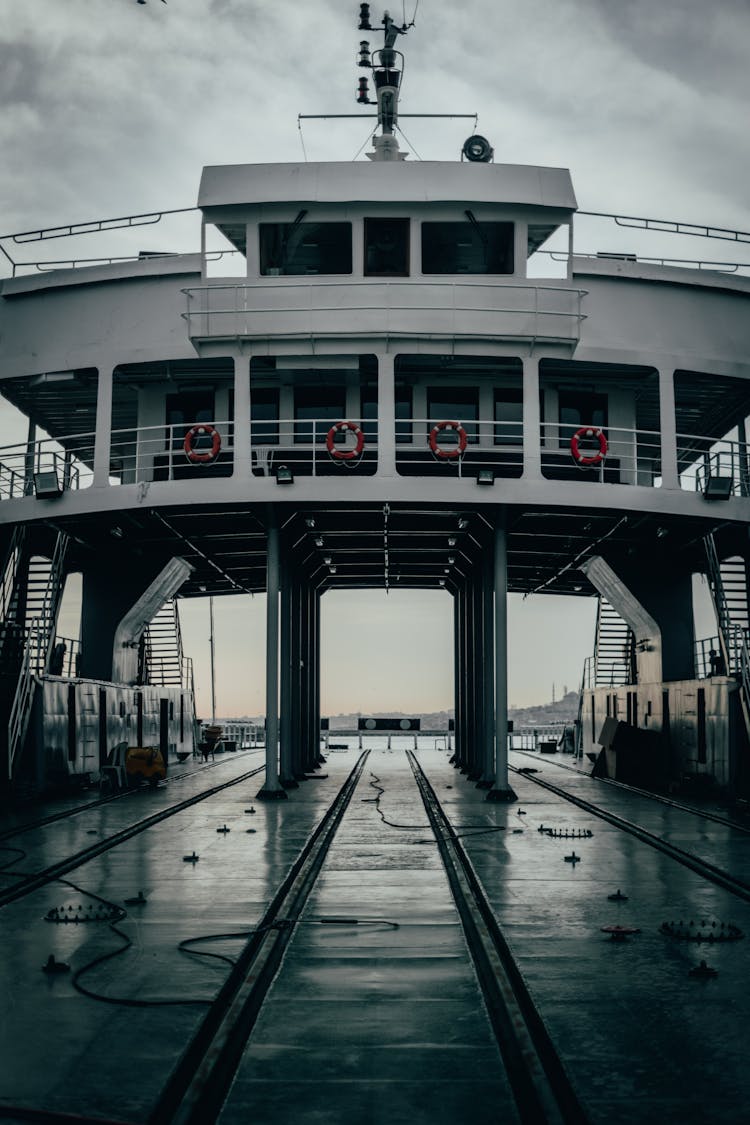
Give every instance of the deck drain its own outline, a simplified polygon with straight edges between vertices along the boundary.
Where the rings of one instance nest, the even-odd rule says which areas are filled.
[[[663,922],[660,928],[660,932],[677,940],[712,943],[734,941],[744,937],[743,931],[737,926],[731,923],[718,922],[704,919],[700,921]]]
[[[544,834],[555,839],[587,839],[593,837],[593,832],[589,829],[566,829],[549,827],[541,824],[538,829],[539,834]]]
[[[96,906],[90,905],[86,908],[81,904],[70,904],[51,908],[45,916],[45,920],[57,924],[83,924],[93,922],[106,922],[110,923],[118,921],[126,916],[126,911],[121,908],[109,903],[101,903]]]
[[[600,927],[601,931],[610,935],[610,939],[615,942],[624,942],[630,936],[640,933],[640,929],[636,927],[625,926],[617,924],[612,924]]]

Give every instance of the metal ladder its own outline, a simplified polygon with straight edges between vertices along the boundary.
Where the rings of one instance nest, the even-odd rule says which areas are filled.
[[[37,676],[45,674],[55,638],[55,629],[65,576],[64,564],[69,540],[67,535],[61,532],[57,535],[52,560],[44,560],[36,557],[30,561],[28,572],[26,619],[28,629],[18,681],[8,724],[8,779],[13,780],[15,763],[25,742],[34,701]]]
[[[607,599],[600,595],[598,601],[595,641],[594,664],[594,686],[598,687],[622,685],[633,682],[633,634],[629,626]]]
[[[145,682],[159,686],[190,687],[183,648],[177,600],[173,598],[165,602],[147,627],[145,634]]]

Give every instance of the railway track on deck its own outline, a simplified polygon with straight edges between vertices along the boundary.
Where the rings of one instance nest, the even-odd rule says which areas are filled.
[[[307,841],[236,962],[203,1022],[179,1061],[148,1119],[150,1125],[202,1125],[215,1120],[223,1103],[269,988],[280,965],[289,941],[361,776],[369,751],[365,751],[360,757],[319,824]]]
[[[411,751],[406,752],[435,837],[458,911],[491,1022],[513,1091],[521,1121],[530,1125],[560,1122],[572,1125],[587,1119],[527,987],[511,950],[503,936],[492,909],[469,858],[418,761]]]
[[[13,886],[0,892],[0,908],[16,901],[104,853],[116,847],[140,833],[182,811],[226,789],[241,783],[262,772],[265,766],[260,766],[226,782],[212,786],[205,790],[137,821],[130,825],[98,841],[35,873],[21,877]]]
[[[21,824],[0,832],[0,842],[10,839],[27,832],[67,819],[125,798],[145,795],[149,790],[143,786],[110,794],[38,819]],[[219,766],[232,759],[229,757],[223,761],[217,761],[178,773],[170,772],[161,784],[166,785],[172,782],[182,781]],[[261,748],[257,750],[250,750],[249,753],[257,753],[264,752]]]
[[[509,766],[510,771],[525,777],[530,781],[583,810],[630,834],[640,841],[656,849],[687,868],[746,902],[750,902],[750,884],[695,854],[680,848],[640,825],[594,803],[569,792],[563,788],[537,776],[521,770],[513,766]],[[730,829],[737,826],[724,821]],[[681,810],[685,806],[677,805]]]
[[[660,794],[610,778],[598,777],[592,779],[598,782],[653,801],[690,814],[748,835],[750,835],[750,826],[708,810],[704,809],[678,801],[673,798]],[[587,774],[573,766],[547,758],[544,763],[575,774],[579,776],[591,778],[591,774]],[[539,756],[522,750],[517,750],[512,753],[522,754],[539,763]],[[527,772],[521,768],[520,772]]]

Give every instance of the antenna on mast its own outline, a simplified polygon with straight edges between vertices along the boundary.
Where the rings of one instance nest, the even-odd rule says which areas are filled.
[[[398,118],[398,101],[400,85],[403,72],[404,55],[394,47],[398,37],[407,33],[410,25],[398,26],[386,10],[381,22],[384,30],[384,46],[371,54],[369,40],[360,41],[358,66],[372,70],[377,102],[372,102],[369,96],[368,80],[365,76],[359,79],[357,93],[357,103],[362,104],[378,104],[378,124],[383,133],[373,137],[373,152],[365,154],[372,160],[404,160],[406,154],[400,153],[397,139],[394,132]],[[370,4],[361,3],[358,30],[373,30],[370,21]]]

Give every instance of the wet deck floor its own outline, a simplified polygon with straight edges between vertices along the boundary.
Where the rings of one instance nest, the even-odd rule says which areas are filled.
[[[462,838],[592,1122],[745,1122],[750,1101],[747,1030],[750,1025],[750,938],[709,947],[671,940],[658,931],[662,920],[704,917],[734,923],[750,934],[750,906],[659,853],[515,774],[517,805],[495,806],[449,765],[445,752],[421,751],[419,757],[455,826],[495,826],[501,830]],[[451,1125],[516,1120],[435,846],[427,828],[397,829],[382,822],[373,803],[370,771],[382,779],[381,810],[398,824],[427,825],[408,762],[400,749],[372,753],[294,938],[245,1055],[220,1121],[306,1125],[343,1121],[376,1125],[406,1121]],[[82,983],[108,997],[172,1000],[213,996],[227,966],[177,952],[183,937],[249,930],[258,922],[287,869],[357,759],[354,752],[330,754],[327,779],[304,783],[287,802],[257,804],[258,779],[249,779],[177,815],[70,874],[76,885],[117,903],[143,889],[148,905],[132,908],[120,928],[134,940],[132,948],[89,972]],[[53,884],[5,908],[0,915],[2,1000],[0,1103],[144,1121],[187,1039],[206,1012],[202,1005],[120,1008],[75,993],[69,976],[47,977],[40,970],[50,952],[77,968],[121,943],[106,926],[55,926],[43,920],[48,909],[82,899],[71,887]],[[743,872],[747,838],[715,825],[538,762],[545,778],[600,803],[616,801],[617,811],[720,863],[725,854],[737,875]],[[26,850],[16,869],[29,871],[91,841],[88,831],[108,832],[126,820],[129,799],[7,842]],[[599,929],[608,922],[631,923],[642,931],[625,944],[613,944]],[[591,839],[552,839],[536,830],[542,824],[593,831]],[[258,758],[241,755],[216,770],[226,780],[256,766]],[[704,956],[720,973],[713,981],[693,981],[687,971]],[[321,924],[313,920],[329,914],[362,918],[359,925]],[[149,812],[178,798],[162,789],[147,797]],[[211,946],[216,952],[236,953],[237,941]],[[619,886],[629,897],[624,904],[607,901]],[[197,777],[184,782],[185,796],[200,784]],[[195,865],[182,859],[194,849],[201,857]],[[574,848],[581,862],[564,862]]]

